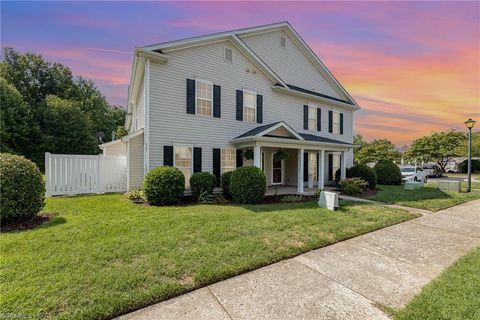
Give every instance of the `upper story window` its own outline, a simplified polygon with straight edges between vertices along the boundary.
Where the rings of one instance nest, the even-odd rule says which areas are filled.
[[[174,167],[178,168],[184,174],[185,178],[185,187],[188,188],[189,186],[189,181],[192,174],[193,168],[193,163],[192,148],[187,146],[174,146],[174,153],[175,154],[174,161]]]
[[[255,123],[256,121],[257,95],[255,92],[244,90],[243,93],[243,120],[248,122],[252,122]]]
[[[309,106],[308,109],[308,130],[317,130],[317,108]]]
[[[196,113],[202,115],[212,116],[213,91],[213,83],[208,81],[196,79]]]
[[[335,134],[340,134],[340,113],[335,111],[333,111],[332,126],[332,132]]]
[[[232,148],[226,148],[221,150],[221,170],[222,174],[226,172],[232,171],[236,169],[236,149]]]
[[[228,62],[233,62],[233,53],[232,49],[228,48],[224,48],[224,60]]]

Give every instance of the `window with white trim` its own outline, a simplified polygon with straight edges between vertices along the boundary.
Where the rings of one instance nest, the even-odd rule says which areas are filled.
[[[221,150],[221,170],[222,174],[226,172],[232,171],[236,169],[236,149],[232,148],[226,148]]]
[[[312,130],[316,131],[317,127],[317,111],[315,107],[308,106],[308,130]]]
[[[333,117],[332,128],[332,132],[336,134],[340,134],[340,113],[335,111],[333,111]]]
[[[185,187],[188,188],[190,187],[189,182],[193,169],[193,160],[192,147],[184,146],[174,146],[174,153],[175,154],[174,161],[174,167],[178,168],[184,174],[185,178]]]
[[[252,122],[255,123],[256,121],[256,93],[251,91],[248,91],[244,90],[243,93],[243,117],[244,121],[248,122]]]
[[[317,171],[317,153],[315,153],[309,152],[308,155],[309,159],[308,160],[308,172],[312,177],[313,181],[317,181],[318,177],[317,179],[318,174]]]
[[[196,82],[196,113],[202,115],[212,116],[213,92],[213,85],[211,82],[197,79]]]
[[[233,62],[233,53],[232,49],[228,48],[224,48],[224,60],[228,62]]]

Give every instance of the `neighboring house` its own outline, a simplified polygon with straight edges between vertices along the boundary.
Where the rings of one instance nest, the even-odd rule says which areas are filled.
[[[192,172],[210,171],[217,176],[243,165],[255,165],[265,172],[268,185],[282,185],[295,186],[300,194],[304,188],[332,183],[337,169],[345,178],[345,168],[353,165],[353,116],[359,106],[334,77],[287,21],[274,24],[237,30],[136,48],[128,96],[128,112],[125,126],[129,134],[121,139],[100,145],[106,155],[127,155],[128,189],[140,187],[145,173],[156,167],[166,165],[177,167],[185,174],[187,187]],[[289,152],[287,161],[274,161],[273,154],[279,149]],[[242,155],[247,148],[254,152],[254,160],[246,160]]]

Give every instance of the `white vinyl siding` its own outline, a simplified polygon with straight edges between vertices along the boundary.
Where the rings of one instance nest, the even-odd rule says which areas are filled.
[[[254,92],[244,90],[243,93],[243,117],[244,121],[249,122],[251,122],[255,123],[256,121],[256,93]]]
[[[127,177],[128,185],[128,189],[136,189],[141,188],[144,176],[144,135],[142,134],[138,136],[131,138],[127,143],[127,169],[128,179]]]
[[[202,115],[212,116],[213,92],[213,85],[210,81],[200,80],[196,79],[196,113]]]
[[[336,134],[340,134],[340,113],[335,111],[333,111],[332,131],[332,133]]]
[[[308,155],[308,171],[309,175],[313,176],[313,180],[314,182],[318,180],[317,159],[317,153],[315,152],[309,152]]]
[[[308,110],[308,130],[315,131],[316,131],[317,127],[317,109],[314,107],[310,107],[309,105]]]
[[[236,169],[236,149],[232,148],[225,148],[221,150],[221,171],[222,175],[223,173],[232,171]]]
[[[193,171],[193,159],[192,148],[187,146],[174,146],[174,166],[180,170],[184,174],[185,178],[185,187],[190,188],[189,181]]]

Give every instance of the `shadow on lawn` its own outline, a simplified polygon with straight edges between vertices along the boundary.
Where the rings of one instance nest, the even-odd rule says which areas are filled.
[[[320,212],[328,212],[326,208],[319,208],[317,200],[312,200],[310,201],[291,203],[263,204],[253,205],[237,205],[247,210],[251,211],[255,213],[266,213],[273,212],[290,211],[311,210],[316,209]],[[372,204],[350,201],[340,200],[340,209],[336,212],[345,212],[347,207],[360,206],[370,205]]]
[[[425,187],[421,189],[413,190],[406,190],[401,186],[380,186],[377,188],[381,191],[374,196],[368,197],[368,199],[391,203],[405,202],[414,201],[420,201],[440,199],[446,199],[453,198],[451,195],[441,190],[434,187]]]

